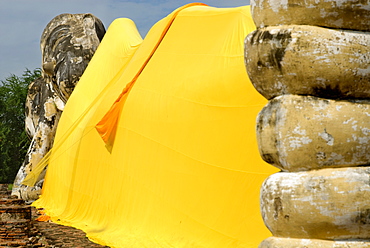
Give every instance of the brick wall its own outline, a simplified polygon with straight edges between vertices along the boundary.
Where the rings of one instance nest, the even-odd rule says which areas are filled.
[[[31,206],[26,205],[24,201],[14,196],[11,196],[7,184],[0,184],[0,247],[17,247],[29,245],[29,239],[33,226],[31,212]]]

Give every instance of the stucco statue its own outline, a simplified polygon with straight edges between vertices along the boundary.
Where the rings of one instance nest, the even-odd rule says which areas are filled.
[[[39,176],[36,183],[33,187],[22,185],[22,182],[25,178],[33,169],[52,147],[55,134],[59,119],[66,103],[69,97],[84,71],[101,41],[105,33],[105,29],[101,21],[91,14],[62,14],[57,16],[49,22],[43,32],[40,45],[42,54],[42,76],[37,79],[29,85],[25,111],[26,117],[25,125],[27,134],[32,140],[24,161],[15,178],[12,194],[17,196],[27,201],[32,201],[37,199],[40,194],[46,171],[46,168]]]

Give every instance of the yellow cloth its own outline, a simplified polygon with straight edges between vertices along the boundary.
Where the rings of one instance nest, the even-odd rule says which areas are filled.
[[[243,43],[245,36],[255,28],[250,13],[249,6],[234,8],[216,8],[205,6],[189,6],[179,12],[157,48],[129,91],[119,114],[113,146],[109,152],[95,127],[109,111],[115,101],[136,75],[161,37],[173,14],[155,24],[142,43],[133,23],[126,19],[118,19],[111,24],[102,42],[67,104],[59,124],[53,150],[51,154],[42,196],[33,204],[37,207],[43,207],[52,220],[84,230],[89,238],[101,244],[113,247],[167,247],[184,248],[199,247],[216,248],[241,247],[254,248],[271,234],[264,225],[259,210],[259,189],[264,179],[277,170],[262,161],[258,152],[255,134],[255,121],[257,114],[267,102],[253,87],[249,80],[244,66]]]
[[[173,22],[179,12],[184,9],[193,6],[201,6],[199,5],[208,6],[201,3],[190,3],[178,9],[171,14],[166,23],[166,25],[161,33],[161,35],[150,53],[149,53],[147,58],[141,66],[132,80],[128,83],[110,109],[102,119],[95,127],[106,144],[107,149],[111,152],[113,145],[116,133],[118,120],[126,99],[129,92],[140,75],[148,63],[160,44]]]

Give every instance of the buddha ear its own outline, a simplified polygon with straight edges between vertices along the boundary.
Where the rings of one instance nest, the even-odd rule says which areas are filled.
[[[54,70],[56,63],[54,59],[52,61],[48,61],[43,63],[42,66],[43,72],[51,76],[55,75],[54,74]]]

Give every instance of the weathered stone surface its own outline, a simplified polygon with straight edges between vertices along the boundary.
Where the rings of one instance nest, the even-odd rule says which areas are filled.
[[[265,161],[284,171],[302,171],[333,167],[349,167],[370,164],[370,101],[366,100],[348,101],[329,100],[310,96],[287,95],[283,95],[270,100],[257,117],[257,137],[260,154]]]
[[[105,33],[105,28],[99,19],[90,14],[63,14],[54,18],[45,28],[41,38],[42,64],[42,76],[30,84],[26,101],[26,132],[32,139],[31,144],[23,164],[18,172],[14,182],[12,193],[25,200],[30,201],[37,199],[40,193],[46,171],[42,172],[33,187],[22,185],[24,179],[42,159],[52,147],[57,125],[65,105],[76,84],[83,73]]]
[[[101,21],[91,14],[62,14],[57,16],[48,24],[44,30],[41,38],[42,66],[44,73],[50,77],[55,77],[57,80],[50,80],[57,95],[65,102],[66,102],[93,55],[105,33],[105,29]]]
[[[319,26],[342,29],[370,31],[370,0],[364,0],[289,0],[284,1],[276,0],[251,0],[251,11],[253,19],[257,27],[284,25],[294,24]]]
[[[370,194],[370,167],[356,167],[354,168],[342,168],[317,170],[306,172],[282,172],[274,174],[265,180],[261,188],[261,212],[266,225],[276,237],[296,238],[319,239],[369,239],[370,235],[370,206],[369,202]]]
[[[331,241],[327,240],[309,239],[295,239],[287,238],[273,237],[269,237],[262,242],[259,246],[259,248],[366,248],[370,247],[370,240],[346,241]]]
[[[257,30],[249,34],[245,40],[245,61],[248,74],[254,86],[262,95],[268,99],[285,94],[311,95],[331,99],[364,98],[370,98],[370,32],[358,32],[346,30],[335,30],[319,27],[299,25],[292,25],[288,26],[270,27]]]

